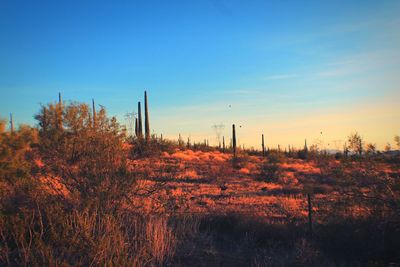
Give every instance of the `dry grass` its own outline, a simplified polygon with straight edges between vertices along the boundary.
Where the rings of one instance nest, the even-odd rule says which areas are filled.
[[[177,150],[171,153],[165,152],[156,157],[128,160],[128,170],[137,175],[137,180],[131,192],[130,202],[123,202],[124,214],[117,216],[94,210],[85,210],[66,215],[65,228],[67,232],[62,238],[77,248],[89,246],[91,251],[80,251],[65,249],[63,257],[54,254],[53,243],[46,243],[40,233],[40,229],[29,222],[37,219],[37,213],[26,217],[25,225],[31,225],[26,229],[13,228],[16,233],[15,240],[20,265],[58,264],[115,266],[158,266],[179,264],[183,266],[197,266],[200,259],[210,266],[317,266],[324,264],[333,266],[331,261],[323,253],[329,253],[330,245],[318,244],[305,238],[308,211],[305,193],[313,190],[313,203],[314,223],[320,225],[321,235],[343,242],[338,236],[342,234],[339,228],[331,227],[326,218],[369,219],[375,210],[360,203],[346,203],[345,211],[333,214],[332,205],[342,198],[331,180],[323,178],[325,170],[316,163],[293,159],[282,159],[274,165],[278,171],[275,178],[262,177],[264,164],[270,164],[268,160],[255,156],[245,156],[233,165],[231,156],[223,153],[186,150]],[[69,195],[55,177],[40,177],[44,189],[53,195]],[[386,175],[400,175],[399,170],[380,163],[377,168]],[[31,234],[40,236],[36,244],[29,244],[24,237]],[[335,170],[342,163],[331,161],[328,167]],[[44,254],[40,261],[33,262],[35,252]],[[345,170],[338,175],[354,175],[354,168],[352,172]],[[37,169],[46,167],[41,161],[37,160]],[[370,191],[366,186],[359,191],[369,195]],[[351,225],[342,222],[345,229],[353,229]],[[344,249],[339,257],[347,257]],[[361,172],[360,166],[350,165]],[[41,216],[51,217],[50,213]],[[338,252],[342,248],[334,247]],[[1,259],[6,262],[11,260]]]

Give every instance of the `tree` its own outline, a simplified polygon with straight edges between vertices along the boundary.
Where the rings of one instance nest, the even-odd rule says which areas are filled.
[[[385,145],[384,151],[385,150],[387,152],[391,151],[391,146],[389,142]]]
[[[363,147],[364,142],[361,136],[356,132],[348,136],[348,146],[349,150],[356,154],[357,152],[360,156],[362,155]]]
[[[397,134],[394,138],[394,140],[398,148],[399,150],[400,148],[400,136],[398,135]]]
[[[376,152],[376,144],[370,143],[369,142],[366,146],[366,154],[371,155],[375,154]]]

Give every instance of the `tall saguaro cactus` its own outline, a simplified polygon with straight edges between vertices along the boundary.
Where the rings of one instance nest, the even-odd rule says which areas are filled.
[[[92,99],[92,103],[93,119],[93,128],[95,129],[97,125],[96,124],[96,115],[95,102],[93,98]]]
[[[150,136],[149,118],[148,107],[148,102],[147,93],[145,90],[144,94],[145,106],[145,136],[147,141],[149,140]]]
[[[225,140],[223,135],[222,149],[223,153],[225,153]]]
[[[10,130],[12,134],[14,131],[14,127],[12,113],[10,113]]]
[[[262,155],[264,158],[265,154],[265,147],[264,138],[264,134],[262,134]]]
[[[135,136],[138,137],[139,136],[138,129],[138,118],[135,118]]]
[[[236,137],[235,124],[233,124],[232,127],[232,143],[233,151],[233,155],[236,159]]]
[[[141,107],[141,103],[139,100],[138,105],[138,137],[143,137],[142,126],[142,122]]]

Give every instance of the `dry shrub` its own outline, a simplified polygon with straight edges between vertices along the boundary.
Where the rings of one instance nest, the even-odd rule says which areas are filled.
[[[268,162],[266,162],[262,164],[260,173],[259,180],[269,182],[277,182],[280,176],[281,172],[281,170],[278,164],[276,163]]]
[[[163,139],[159,139],[153,136],[148,140],[143,138],[139,138],[133,137],[128,140],[131,146],[131,156],[135,159],[139,158],[154,157],[167,154],[167,155],[171,154],[178,149],[178,145],[174,142],[169,140]]]
[[[288,220],[291,221],[301,218],[307,215],[306,211],[305,211],[303,205],[302,207],[303,202],[301,199],[297,199],[289,197],[283,197],[281,198],[277,198],[277,202],[280,212],[285,215]]]
[[[295,176],[293,172],[282,172],[278,179],[278,183],[285,185],[294,185],[292,186],[298,185],[299,181],[298,180]]]
[[[200,176],[195,169],[186,169],[183,173],[177,176],[176,178],[181,178],[192,179],[190,180],[200,178]]]
[[[172,154],[171,156],[178,159],[183,160],[190,161],[194,160],[198,160],[198,156],[194,153],[189,152],[190,150],[188,151],[178,151]]]

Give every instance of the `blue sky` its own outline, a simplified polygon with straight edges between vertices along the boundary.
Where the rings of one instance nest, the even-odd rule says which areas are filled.
[[[258,146],[260,133],[265,133],[271,146],[293,144],[300,147],[304,138],[330,148],[345,140],[347,135],[358,130],[365,138],[381,147],[387,142],[392,142],[394,134],[400,134],[400,48],[400,1],[222,1],[218,0],[188,1],[14,1],[0,0],[0,116],[5,117],[12,112],[17,123],[36,124],[32,116],[39,108],[39,104],[56,100],[59,90],[65,99],[89,102],[93,97],[125,125],[124,114],[135,110],[137,101],[143,99],[143,90],[148,89],[151,108],[151,129],[172,138],[180,133],[195,140],[209,139],[214,143],[216,135],[211,126],[222,123],[226,126],[223,135],[229,136],[230,124],[239,124],[239,143],[249,146]]]

